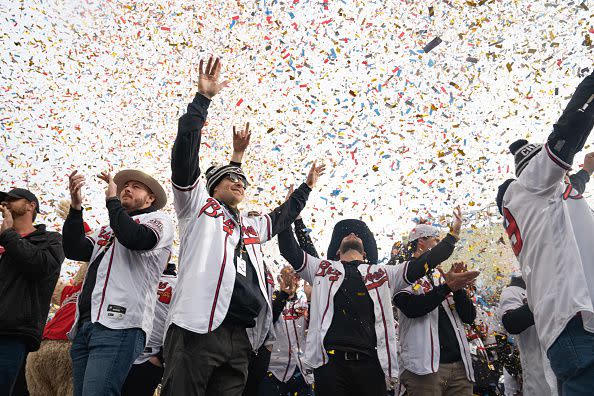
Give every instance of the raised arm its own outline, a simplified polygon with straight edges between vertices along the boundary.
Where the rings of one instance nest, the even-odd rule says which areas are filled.
[[[553,161],[559,166],[568,170],[573,162],[574,156],[577,152],[581,151],[594,125],[594,71],[580,83],[563,113],[553,128],[553,132],[549,135],[546,147],[547,152]]]
[[[199,162],[199,153],[201,138],[201,132],[206,120],[208,108],[213,97],[222,89],[228,85],[228,81],[218,83],[221,67],[221,62],[219,57],[215,61],[211,55],[205,69],[203,60],[200,61],[199,70],[199,77],[198,92],[192,102],[188,106],[187,112],[181,116],[178,122],[178,132],[173,146],[171,162],[172,174],[172,182],[179,187],[185,187],[193,185],[200,175]]]
[[[82,209],[82,188],[85,184],[85,177],[76,170],[69,175],[69,189],[71,197],[70,209],[64,223],[62,232],[63,234],[63,250],[66,258],[79,261],[89,261],[93,251],[93,243],[85,236]]]
[[[320,176],[324,173],[325,167],[324,165],[316,166],[316,161],[314,161],[307,177],[306,183],[301,184],[289,197],[285,202],[268,214],[271,222],[271,237],[277,234],[291,225],[295,220],[304,207],[310,193],[315,186]]]
[[[308,254],[314,257],[319,258],[318,254],[309,233],[301,217],[299,216],[294,223],[297,240],[302,250]]]
[[[280,253],[295,270],[298,271],[302,268],[304,261],[304,257],[305,255],[295,238],[293,231],[291,227],[287,227],[278,234],[278,241]]]

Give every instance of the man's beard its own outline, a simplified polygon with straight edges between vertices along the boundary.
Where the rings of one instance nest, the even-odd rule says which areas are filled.
[[[137,210],[143,207],[144,203],[144,199],[139,198],[135,199],[127,196],[128,200],[126,203],[122,202],[122,207],[125,209],[130,212],[133,211]]]
[[[349,251],[350,250],[354,250],[362,254],[364,253],[364,249],[362,244],[360,241],[356,240],[349,240],[342,242],[342,243],[340,247],[340,253],[343,254]]]
[[[23,216],[27,213],[27,210],[25,206],[20,206],[22,207],[11,207],[10,212],[13,219],[16,218]]]

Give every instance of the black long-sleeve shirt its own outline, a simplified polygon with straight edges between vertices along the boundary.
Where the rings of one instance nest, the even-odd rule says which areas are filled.
[[[179,187],[187,187],[196,183],[200,174],[200,153],[201,133],[207,117],[210,100],[198,93],[189,105],[185,114],[181,116],[178,122],[178,132],[173,146],[171,160],[172,182]],[[238,259],[243,259],[246,264],[246,274],[237,273],[228,311],[224,322],[249,327],[255,326],[255,319],[266,303],[259,288],[257,274],[248,254],[240,249],[236,249],[235,262],[236,267]],[[311,189],[304,183],[296,189],[287,201],[269,213],[271,224],[271,237],[290,226],[304,207]],[[226,207],[238,222],[240,214],[232,208]]]

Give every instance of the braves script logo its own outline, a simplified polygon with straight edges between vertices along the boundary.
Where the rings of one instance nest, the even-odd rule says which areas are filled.
[[[331,263],[327,261],[322,261],[319,266],[318,271],[315,275],[315,276],[326,277],[328,274],[330,282],[331,281],[335,281],[339,279],[339,277],[342,273],[338,270],[332,267]]]
[[[224,215],[224,214],[220,205],[218,201],[217,201],[211,197],[210,196],[207,200],[205,205],[200,209],[198,217],[199,217],[203,214],[207,214],[205,215],[215,218],[219,217]]]
[[[379,268],[378,270],[372,273],[367,273],[364,278],[364,280],[367,290],[371,290],[375,289],[379,287],[387,281],[388,281],[387,273],[383,268]]]
[[[160,281],[159,286],[157,293],[159,297],[158,296],[158,301],[165,304],[169,304],[171,300],[172,294],[172,288],[173,287],[169,286],[168,282],[161,282]]]
[[[209,197],[206,202],[206,203],[200,210],[198,216],[199,217],[203,214],[213,218],[223,217],[224,219],[225,214],[219,202],[213,198]],[[235,229],[236,225],[234,221],[229,219],[223,221],[223,230],[229,235],[231,235]]]
[[[294,304],[289,308],[285,308],[282,313],[283,315],[283,319],[286,320],[296,320],[305,315],[306,310],[302,307],[297,307],[296,308]]]
[[[253,226],[247,226],[249,227],[242,226],[242,232],[244,236],[244,244],[246,245],[257,244],[261,243],[258,235]]]
[[[100,230],[97,243],[100,246],[106,246],[109,241],[111,237],[112,233],[111,229],[107,226],[103,226]]]

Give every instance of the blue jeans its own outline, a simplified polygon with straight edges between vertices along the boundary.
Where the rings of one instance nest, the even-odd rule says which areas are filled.
[[[594,391],[594,334],[584,330],[581,317],[575,316],[567,325],[563,331],[548,350],[547,355],[551,363],[551,367],[557,378],[559,395],[565,396],[584,395],[592,395]]]
[[[24,362],[25,358],[27,354],[27,350],[25,342],[17,338],[5,336],[0,337],[0,396],[7,396],[11,394],[11,390]]]
[[[74,396],[81,396],[85,395],[94,396],[120,395],[121,389],[133,363],[143,350],[145,341],[145,334],[143,330],[138,328],[116,330],[107,328],[99,323],[84,322],[79,328],[78,332],[73,342],[70,353],[73,366],[73,374]]]

